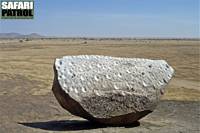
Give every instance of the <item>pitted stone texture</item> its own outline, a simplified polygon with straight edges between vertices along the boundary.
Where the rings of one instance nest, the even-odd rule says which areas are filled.
[[[80,116],[87,119],[109,124],[122,124],[134,122],[149,113],[154,110],[159,100],[161,95],[164,94],[164,89],[165,87],[172,77],[174,72],[173,68],[167,64],[167,62],[163,60],[154,60],[134,58],[121,58],[104,56],[90,55],[81,55],[79,56],[66,56],[60,59],[56,59],[54,68],[55,72],[55,76],[54,83],[53,90],[56,97],[61,105],[73,114]],[[67,101],[71,101],[71,100],[76,103],[76,107],[79,111],[70,108],[70,104],[74,104]],[[127,119],[128,114],[135,119]],[[65,93],[66,95],[61,94],[59,93]],[[124,118],[128,120],[121,120]]]

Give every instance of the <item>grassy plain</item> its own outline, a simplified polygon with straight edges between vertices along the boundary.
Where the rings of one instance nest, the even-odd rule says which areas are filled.
[[[59,39],[31,39],[27,40],[23,39],[1,39],[0,42],[0,115],[1,122],[0,123],[0,132],[12,131],[37,132],[43,132],[43,130],[30,129],[21,125],[16,123],[23,121],[27,122],[40,120],[59,119],[66,118],[66,112],[60,107],[52,94],[51,89],[53,78],[53,64],[55,59],[67,55],[81,55],[85,54],[94,55],[103,55],[121,57],[126,57],[158,59],[165,59],[175,70],[175,76],[167,87],[167,91],[162,100],[164,101],[185,102],[200,103],[200,47],[199,40],[157,40],[139,39],[135,40],[123,39],[83,39],[61,38]],[[71,119],[72,115],[68,114],[68,115]],[[197,106],[193,108],[199,108]]]

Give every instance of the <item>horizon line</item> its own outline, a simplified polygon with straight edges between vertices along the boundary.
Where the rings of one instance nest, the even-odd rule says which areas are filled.
[[[83,36],[75,35],[73,36],[69,35],[63,36],[65,35],[47,35],[39,33],[33,32],[25,34],[24,33],[12,32],[0,32],[0,34],[17,34],[20,36],[12,37],[1,37],[0,35],[0,39],[6,38],[10,38],[12,39],[17,38],[15,39],[19,38],[23,39],[24,38],[45,38],[43,39],[48,38],[66,38],[70,39],[70,38],[74,39],[72,38],[83,39],[91,39],[89,38],[94,39],[128,39],[132,40],[137,39],[164,39],[168,40],[173,39],[180,39],[184,40],[191,39],[189,40],[194,39],[200,40],[198,39],[200,39],[200,35],[199,37],[186,37],[182,36],[184,37],[174,36],[175,37],[171,36],[172,37],[168,36],[164,37],[163,35],[163,37],[159,36],[87,36],[89,35]],[[32,37],[30,36],[34,34],[38,36],[36,37]]]

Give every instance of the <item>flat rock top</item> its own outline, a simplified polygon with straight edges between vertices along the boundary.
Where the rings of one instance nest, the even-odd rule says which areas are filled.
[[[103,92],[115,90],[116,91],[133,92],[133,90],[137,90],[137,93],[143,93],[142,90],[149,87],[153,87],[158,89],[162,86],[166,84],[171,78],[174,70],[163,60],[155,60],[132,58],[121,58],[104,56],[86,55],[80,56],[66,56],[60,59],[56,59],[55,65],[58,73],[58,79],[61,86],[67,93],[73,95],[75,94],[78,101],[80,95],[82,96],[87,95],[91,93],[95,93],[97,95],[101,95]]]

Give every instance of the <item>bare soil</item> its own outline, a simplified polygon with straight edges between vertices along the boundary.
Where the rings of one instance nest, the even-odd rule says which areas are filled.
[[[200,66],[199,62],[200,56],[200,44],[198,40],[132,40],[122,39],[118,40],[114,39],[109,40],[95,39],[90,40],[82,39],[38,39],[24,40],[20,41],[19,39],[0,39],[0,124],[0,133],[25,132],[25,133],[34,132],[59,132],[63,131],[70,132],[105,132],[109,133],[116,132],[144,133],[148,132],[163,133],[167,132],[168,133],[196,133],[200,132],[199,126],[200,122]],[[110,56],[125,57],[147,58],[154,59],[164,59],[174,68],[176,73],[175,76],[168,86],[167,91],[155,111],[139,121],[141,122],[132,125],[128,125],[124,127],[108,127],[91,123],[78,117],[73,116],[60,107],[53,95],[51,89],[53,78],[53,63],[56,58],[66,55],[82,55],[80,54],[106,55]]]

